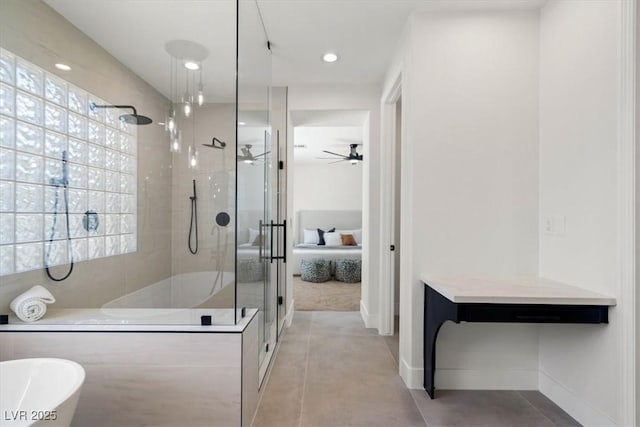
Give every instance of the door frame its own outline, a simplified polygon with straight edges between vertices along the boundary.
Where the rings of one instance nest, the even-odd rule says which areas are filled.
[[[622,375],[620,411],[623,425],[636,425],[639,417],[640,405],[636,402],[638,382],[637,375],[640,362],[636,360],[640,343],[637,334],[640,330],[638,311],[640,304],[640,293],[636,292],[637,278],[636,270],[640,267],[640,261],[636,247],[640,244],[640,231],[637,226],[640,222],[640,210],[636,209],[640,187],[640,178],[637,174],[637,163],[640,159],[640,146],[636,132],[638,128],[637,107],[637,68],[639,40],[638,27],[638,6],[636,1],[622,1],[621,5],[620,64],[619,98],[618,165],[618,222],[619,264],[618,271],[619,293],[621,297],[618,301],[621,317],[621,340],[622,350],[619,359]]]
[[[402,156],[396,149],[397,126],[402,126],[402,123],[397,123],[396,116],[397,101],[402,97],[402,72],[398,71],[388,91],[382,95],[381,111],[380,176],[381,174],[380,185],[381,194],[380,203],[380,239],[378,276],[380,280],[379,293],[379,321],[378,330],[380,335],[393,335],[394,329],[394,309],[395,305],[394,282],[394,268],[400,268],[394,265],[393,253],[390,249],[390,245],[394,244],[395,198],[395,186],[396,180],[401,178],[396,176],[396,156]]]

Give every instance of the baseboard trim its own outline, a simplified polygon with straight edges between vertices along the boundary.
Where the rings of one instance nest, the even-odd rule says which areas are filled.
[[[412,389],[423,389],[423,368],[414,368],[409,365],[402,357],[399,364],[399,373],[407,388]]]
[[[617,426],[616,422],[606,415],[595,409],[589,404],[583,400],[572,391],[554,379],[548,374],[541,370],[539,373],[539,391],[555,403],[581,424],[585,426],[603,426],[601,427]]]
[[[538,390],[538,373],[537,369],[528,370],[526,369],[437,369],[435,381],[439,389],[466,390]]]
[[[378,324],[378,320],[377,316],[371,315],[367,309],[366,306],[362,300],[360,300],[360,313],[366,328],[377,328]]]
[[[285,319],[285,324],[287,328],[291,326],[292,324],[294,312],[294,304],[295,300],[293,298],[287,310],[287,313]]]
[[[437,369],[435,381],[438,389],[461,390],[538,390],[538,370],[514,369],[510,370],[492,369]],[[423,389],[424,372],[422,368],[410,367],[403,358],[400,362],[399,374],[409,389]]]

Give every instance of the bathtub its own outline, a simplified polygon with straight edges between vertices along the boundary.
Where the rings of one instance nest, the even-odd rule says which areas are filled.
[[[201,271],[175,275],[108,302],[102,306],[102,309],[120,309],[135,308],[139,309],[152,308],[189,308],[208,307],[214,296],[234,283],[235,275],[231,272]]]
[[[85,370],[77,363],[69,360],[50,358],[36,358],[12,360],[0,362],[0,427],[69,427],[76,409],[81,389],[85,379]]]

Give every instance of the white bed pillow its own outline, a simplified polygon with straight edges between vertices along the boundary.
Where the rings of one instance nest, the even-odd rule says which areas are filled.
[[[337,232],[328,232],[324,233],[324,238],[326,246],[342,246],[342,243],[341,234]]]
[[[319,238],[318,233],[316,229],[304,229],[303,242],[305,244],[316,244],[316,246],[319,242]]]

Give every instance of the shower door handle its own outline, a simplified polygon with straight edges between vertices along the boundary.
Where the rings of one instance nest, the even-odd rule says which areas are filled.
[[[259,233],[259,261],[262,261],[263,259],[263,243],[262,239],[263,233],[262,235],[263,225],[263,221],[261,220],[259,220],[259,229],[258,227]]]
[[[266,251],[266,244],[265,233],[262,232],[270,226],[270,224],[265,224],[262,219],[259,222],[259,236],[260,240],[259,249],[259,261],[270,260],[271,257],[268,255],[264,255]],[[271,234],[270,238],[271,242],[271,246],[273,246],[273,234]],[[271,233],[273,233],[273,222],[271,220]]]
[[[271,224],[271,252],[270,261],[272,264],[273,260],[283,260],[284,263],[286,263],[286,254],[287,254],[286,250],[287,228],[287,223],[284,219],[282,224],[274,223],[272,219]],[[282,256],[278,255],[273,257],[273,243],[274,227],[283,227],[283,237],[284,243],[283,245],[284,253]]]

